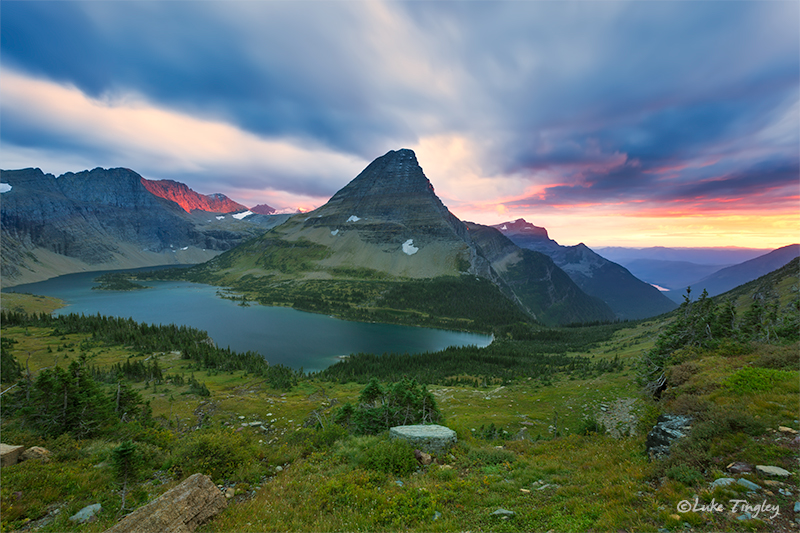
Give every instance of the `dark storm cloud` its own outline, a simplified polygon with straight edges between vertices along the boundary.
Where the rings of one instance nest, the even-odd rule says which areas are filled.
[[[368,161],[390,149],[413,145],[425,137],[444,135],[468,139],[481,148],[478,163],[485,176],[512,176],[541,185],[546,192],[535,201],[560,203],[673,197],[697,192],[691,186],[732,192],[733,177],[763,166],[791,169],[798,159],[798,119],[786,119],[797,108],[800,69],[797,2],[89,2],[3,2],[0,37],[3,67],[75,88],[102,102],[135,93],[154,105],[203,119],[222,121],[261,138],[317,147]],[[317,169],[262,170],[255,162],[231,169],[228,180],[240,187],[270,186],[313,196],[328,196],[355,175],[321,176]],[[24,109],[9,114],[4,108],[2,140],[5,145],[112,157],[116,149],[28,123]],[[173,170],[171,176],[216,183],[220,168]]]
[[[133,90],[158,103],[192,113],[223,118],[251,132],[271,136],[289,135],[319,141],[338,149],[356,153],[371,148],[371,139],[392,136],[414,140],[414,135],[404,124],[388,119],[375,110],[364,79],[380,72],[368,72],[349,51],[356,44],[346,36],[357,22],[331,4],[313,3],[301,9],[282,2],[256,3],[163,2],[79,3],[56,2],[3,2],[2,49],[4,62],[27,72],[74,85],[91,97],[100,98],[120,91]]]

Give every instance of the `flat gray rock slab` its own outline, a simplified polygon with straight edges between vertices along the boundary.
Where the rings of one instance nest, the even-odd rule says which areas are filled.
[[[457,437],[454,431],[444,426],[438,425],[410,425],[406,426],[398,426],[390,428],[390,438],[394,439],[397,438],[408,441],[414,447],[428,453],[440,453],[446,451],[457,442]]]
[[[774,466],[756,465],[756,470],[763,474],[778,476],[783,477],[787,477],[791,475],[790,472],[780,467]]]

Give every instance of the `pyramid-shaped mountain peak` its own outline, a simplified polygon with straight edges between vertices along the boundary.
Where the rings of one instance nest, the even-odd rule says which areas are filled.
[[[395,151],[391,151],[373,161],[355,178],[330,199],[327,206],[349,206],[369,209],[388,202],[398,204],[398,200],[410,197],[426,197],[435,204],[440,212],[443,207],[435,195],[433,187],[421,168],[413,151],[408,148]],[[385,214],[386,205],[381,205],[381,212],[376,214]],[[365,211],[362,215],[369,215]]]
[[[411,238],[420,242],[432,239],[463,240],[467,233],[466,226],[453,216],[436,195],[433,187],[417,161],[415,153],[407,148],[389,152],[373,161],[356,177],[338,192],[323,206],[308,214],[305,226],[328,226],[332,231],[358,229],[368,240],[401,243]]]

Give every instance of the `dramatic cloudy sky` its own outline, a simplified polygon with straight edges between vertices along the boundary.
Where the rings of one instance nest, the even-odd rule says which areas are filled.
[[[0,165],[3,169],[37,167],[54,174],[98,167],[128,167],[151,179],[175,179],[202,193],[221,192],[242,203],[308,209],[321,205],[373,159],[393,149],[411,148],[445,204],[462,219],[491,224],[522,217],[547,229],[560,244],[777,247],[800,240],[800,4],[796,1],[535,2],[233,1],[17,2],[0,2]]]

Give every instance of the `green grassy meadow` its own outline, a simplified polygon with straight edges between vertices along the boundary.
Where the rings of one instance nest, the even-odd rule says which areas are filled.
[[[675,330],[676,314],[629,324],[551,330],[516,328],[496,329],[497,346],[484,352],[484,367],[463,366],[461,375],[441,373],[427,383],[447,426],[457,432],[458,444],[426,466],[417,463],[410,449],[381,433],[374,435],[351,434],[336,422],[340,407],[348,403],[358,405],[365,377],[332,380],[326,372],[304,376],[281,388],[257,372],[212,368],[173,349],[145,352],[129,344],[112,344],[93,334],[63,332],[52,327],[3,325],[4,344],[23,369],[21,380],[80,362],[87,368],[106,369],[117,364],[158,364],[162,379],[130,379],[127,383],[153,411],[147,422],[120,422],[85,439],[68,433],[46,435],[14,409],[15,390],[2,396],[3,443],[46,447],[53,454],[50,462],[31,460],[3,469],[0,490],[0,526],[3,531],[104,531],[129,511],[150,501],[195,472],[207,473],[223,489],[234,489],[228,508],[198,530],[202,532],[255,531],[671,531],[795,531],[794,503],[800,497],[798,463],[800,419],[800,345],[776,325],[771,340],[726,340],[673,349],[664,370],[669,384],[658,400],[645,392],[639,379],[643,356],[662,346],[664,333]],[[650,460],[645,452],[646,434],[663,412],[693,416],[691,434],[675,443],[668,458]],[[492,377],[490,361],[501,361],[505,349],[509,360],[563,358],[577,363],[556,365],[547,376]],[[134,482],[127,487],[127,508],[121,510],[122,488],[112,453],[126,440],[135,443],[139,460]],[[754,472],[732,475],[726,468],[735,461],[782,467],[790,472],[788,479]],[[96,521],[82,525],[71,523],[67,517],[95,502],[104,506]],[[744,513],[731,507],[733,499],[754,505],[764,502],[780,513]],[[710,483],[725,476],[745,479],[760,485],[754,494],[739,484],[713,488]],[[781,309],[796,306],[796,280],[778,290],[795,298],[779,298]],[[753,322],[744,307],[750,302],[742,294],[737,315]],[[101,389],[110,399],[118,389],[105,381]],[[403,376],[402,366],[386,377],[384,385]],[[202,383],[210,394],[202,396],[189,380]],[[495,516],[497,509],[512,511],[514,516]],[[442,355],[429,354],[431,369]],[[42,305],[35,296],[26,305]],[[3,392],[15,385],[2,382]],[[691,502],[688,512],[680,502]]]

